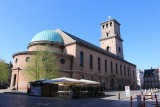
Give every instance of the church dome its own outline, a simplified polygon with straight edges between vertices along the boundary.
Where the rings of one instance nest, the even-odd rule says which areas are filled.
[[[44,41],[51,42],[57,42],[61,44],[65,44],[64,43],[63,39],[59,33],[53,30],[44,30],[46,31],[42,31],[38,33],[32,38],[31,43],[34,42]]]

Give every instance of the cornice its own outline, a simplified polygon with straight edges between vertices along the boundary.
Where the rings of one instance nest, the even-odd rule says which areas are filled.
[[[23,52],[18,52],[12,55],[13,59],[15,56],[21,55],[25,55],[29,54],[30,55],[34,55],[36,51],[21,51]],[[56,56],[62,56],[69,57],[73,57],[73,56],[68,54],[57,52],[51,52]]]

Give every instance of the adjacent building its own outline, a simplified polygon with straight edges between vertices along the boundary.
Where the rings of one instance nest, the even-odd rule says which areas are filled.
[[[143,87],[144,81],[144,77],[143,79],[144,75],[144,71],[143,71],[139,69],[137,69],[137,84],[141,90]]]
[[[121,36],[120,29],[120,23],[114,19],[101,23],[101,30],[100,47],[96,46],[95,45],[90,43],[60,29],[52,30],[48,30],[42,31],[38,33],[34,36],[33,37],[31,41],[27,46],[28,50],[26,51],[18,52],[14,54],[13,55],[13,63],[11,83],[11,87],[13,87],[17,89],[26,89],[28,80],[26,79],[28,75],[23,74],[24,70],[29,58],[32,58],[33,52],[36,51],[45,49],[46,43],[49,47],[49,51],[55,52],[55,56],[57,60],[57,63],[59,66],[60,77],[64,76],[79,79],[84,78],[82,79],[87,79],[101,82],[101,84],[105,89],[109,90],[113,89],[118,90],[124,89],[124,85],[128,85],[132,88],[137,84],[136,79],[136,65],[129,62],[124,59],[123,48],[123,40]],[[93,36],[92,34],[91,37]]]
[[[153,68],[144,70],[144,88],[159,88],[160,86],[160,69],[159,68],[155,69],[151,69]]]

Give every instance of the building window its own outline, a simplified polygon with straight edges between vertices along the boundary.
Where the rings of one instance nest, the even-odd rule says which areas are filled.
[[[151,82],[149,82],[149,86],[151,86]]]
[[[106,25],[106,29],[108,26],[108,22]]]
[[[127,68],[128,70],[128,77],[129,75],[129,67]]]
[[[124,76],[126,76],[126,67],[124,65]]]
[[[65,63],[65,59],[61,58],[63,59],[60,59],[60,63],[63,64]]]
[[[19,62],[18,61],[18,58],[16,58],[15,63]]]
[[[144,80],[147,81],[147,77],[145,77]]]
[[[80,53],[80,66],[83,66],[84,60],[84,55],[82,51]]]
[[[148,77],[148,81],[151,81],[150,77]]]
[[[106,34],[108,38],[109,34],[109,33],[107,32]]]
[[[98,69],[99,71],[101,69],[100,64],[101,66],[100,62],[100,58],[98,56]]]
[[[107,60],[105,60],[105,72],[107,72]]]
[[[107,48],[106,48],[108,52],[110,51],[110,47],[108,45]]]
[[[121,53],[121,48],[119,46],[118,49],[119,53]]]
[[[133,78],[134,76],[134,69],[133,71]]]
[[[113,62],[111,60],[111,73],[113,73]]]
[[[112,26],[112,22],[110,22],[110,26]]]
[[[120,65],[120,73],[122,76],[122,65]]]
[[[116,74],[118,74],[118,66],[116,62]]]
[[[116,31],[117,36],[119,36],[118,33],[118,31]]]
[[[90,55],[90,67],[92,70],[93,66],[93,57],[94,56]]]
[[[30,57],[27,57],[26,60],[27,63],[30,59]]]
[[[103,30],[105,26],[106,25],[102,25]]]

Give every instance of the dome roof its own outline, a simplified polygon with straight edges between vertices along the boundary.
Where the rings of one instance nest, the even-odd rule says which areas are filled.
[[[63,40],[60,34],[57,32],[53,30],[44,30],[46,31],[42,31],[38,33],[32,38],[31,42],[45,41],[54,42],[58,42],[62,44],[64,44]]]

